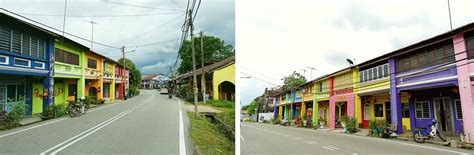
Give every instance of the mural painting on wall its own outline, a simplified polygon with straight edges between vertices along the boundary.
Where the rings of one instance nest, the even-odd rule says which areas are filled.
[[[57,96],[62,95],[64,92],[64,87],[60,88],[58,88],[54,90],[54,95]]]
[[[47,95],[48,90],[46,89],[45,88],[41,94],[40,91],[40,90],[36,88],[34,91],[34,94],[33,94],[35,98],[40,98],[44,99],[44,97],[48,97],[48,93]]]

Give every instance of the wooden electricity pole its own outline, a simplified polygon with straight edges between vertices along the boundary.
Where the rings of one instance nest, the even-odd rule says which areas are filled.
[[[206,86],[205,73],[204,58],[203,40],[203,33],[201,30],[200,34],[201,42],[201,66],[202,70],[201,68],[202,73],[201,80],[201,89],[203,97],[203,103],[206,103]]]

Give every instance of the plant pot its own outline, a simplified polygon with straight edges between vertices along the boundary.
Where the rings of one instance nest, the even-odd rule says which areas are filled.
[[[305,119],[303,122],[303,127],[306,127],[307,125],[307,121]]]

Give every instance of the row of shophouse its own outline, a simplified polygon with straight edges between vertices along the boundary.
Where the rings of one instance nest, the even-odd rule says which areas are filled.
[[[128,89],[128,70],[126,70],[117,62],[96,52],[92,51],[87,47],[53,32],[41,27],[26,19],[11,14],[4,10],[0,10],[0,111],[12,111],[12,103],[22,101],[29,105],[29,110],[28,115],[42,113],[48,106],[68,103],[69,101],[73,101],[86,96],[95,96],[100,100],[110,101],[124,97]]]
[[[337,128],[337,120],[343,115],[356,117],[360,128],[369,128],[369,120],[385,120],[393,125],[397,125],[397,133],[401,134],[415,128],[427,127],[433,119],[438,120],[440,129],[445,132],[458,135],[464,133],[468,142],[474,142],[474,22],[453,30],[405,47],[356,65],[319,77],[292,90],[286,90],[276,95],[276,100],[274,112],[274,117],[282,119],[302,117],[305,112],[311,123],[317,124],[321,121],[326,121],[330,128]],[[364,54],[363,50],[358,53]]]

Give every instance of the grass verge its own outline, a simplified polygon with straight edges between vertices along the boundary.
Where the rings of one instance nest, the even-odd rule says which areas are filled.
[[[194,143],[197,154],[218,154],[233,155],[235,146],[233,142],[229,141],[224,134],[219,131],[219,128],[208,119],[204,117],[199,117],[201,116],[196,117],[194,112],[187,112],[191,122],[191,137]]]

